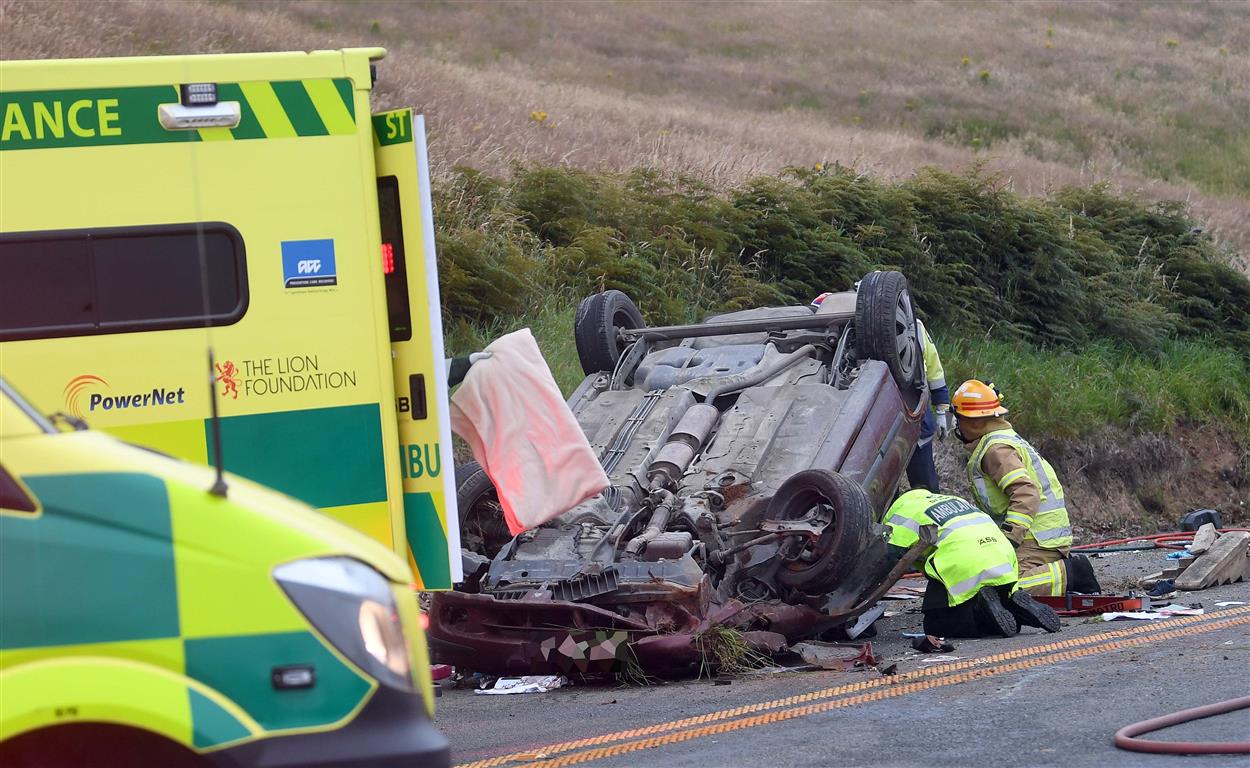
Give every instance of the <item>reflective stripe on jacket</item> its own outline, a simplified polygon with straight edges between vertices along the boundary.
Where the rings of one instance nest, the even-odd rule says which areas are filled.
[[[944,378],[944,370],[936,347],[922,322],[917,318],[916,323],[917,335],[921,343],[922,356],[927,384],[930,391],[930,399],[931,407],[950,403],[949,389]],[[922,447],[930,442],[937,429],[937,422],[930,409],[924,416],[918,447]]]
[[[936,527],[936,544],[926,553],[924,569],[927,576],[940,582],[947,588],[949,605],[953,607],[971,599],[982,587],[1014,584],[1018,579],[1018,568],[1014,548],[990,517],[962,499],[948,495],[927,493],[923,494],[908,494],[891,506],[883,522],[890,527],[889,544],[907,549],[919,541],[921,527],[930,526]]]
[[[1031,445],[1013,430],[1009,428],[986,433],[972,452],[967,467],[967,473],[978,506],[996,520],[1025,528],[1029,535],[1043,548],[1054,549],[1072,546],[1072,532],[1061,484],[1051,465],[1041,457]],[[981,466],[987,450],[997,444],[1005,444],[1017,452],[1023,466],[998,478],[988,477]],[[1023,479],[1032,483],[1040,494],[1040,504],[1032,518],[1026,510],[1012,509],[1005,489]]]
[[[916,321],[918,336],[921,340],[923,361],[925,366],[926,379],[930,391],[936,395],[940,392],[946,394],[942,399],[934,397],[934,404],[950,403],[948,389],[944,376],[944,370],[936,347],[922,322],[917,319]]]

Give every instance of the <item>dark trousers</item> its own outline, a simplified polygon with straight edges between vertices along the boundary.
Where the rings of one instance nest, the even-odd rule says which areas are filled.
[[[922,605],[924,632],[938,637],[959,638],[997,637],[1001,634],[991,617],[983,616],[975,607],[976,600],[972,599],[953,607],[948,605],[948,592],[940,581],[929,579]],[[1010,586],[996,587],[1005,602],[1010,596]]]
[[[931,441],[922,447],[916,448],[907,466],[907,475],[909,483],[912,489],[924,488],[934,493],[940,493],[939,481],[934,461],[934,451],[933,442]]]

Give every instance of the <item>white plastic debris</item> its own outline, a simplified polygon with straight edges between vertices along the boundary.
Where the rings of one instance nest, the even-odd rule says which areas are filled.
[[[570,683],[565,676],[552,675],[550,676],[526,676],[515,678],[500,678],[496,680],[492,689],[475,689],[474,694],[500,695],[548,692],[562,687]]]
[[[1115,612],[1102,613],[1102,621],[1129,620],[1152,620],[1163,619],[1175,616],[1190,616],[1203,615],[1206,610],[1200,607],[1192,607],[1176,604],[1173,604],[1156,609],[1147,611]]]
[[[1224,607],[1242,605],[1246,605],[1247,603],[1243,601],[1223,601],[1221,602],[1216,602],[1214,606],[1220,607]]]
[[[1201,607],[1189,606],[1178,604],[1171,604],[1155,610],[1166,615],[1175,616],[1189,616],[1202,615],[1205,613],[1205,609]]]

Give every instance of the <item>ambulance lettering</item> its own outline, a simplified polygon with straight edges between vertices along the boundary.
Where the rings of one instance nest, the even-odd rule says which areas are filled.
[[[404,479],[416,479],[424,477],[437,478],[441,473],[441,458],[440,445],[436,443],[422,443],[418,444],[401,444],[401,463]]]
[[[0,131],[0,141],[7,142],[14,139],[28,141],[48,138],[65,139],[67,134],[81,138],[109,137],[122,136],[122,131],[119,125],[119,99],[78,99],[71,101],[35,101],[24,104],[15,101],[5,104],[3,122]]]
[[[400,139],[407,135],[405,122],[406,113],[400,112],[393,112],[385,115],[385,120],[387,131],[386,138],[391,139]]]

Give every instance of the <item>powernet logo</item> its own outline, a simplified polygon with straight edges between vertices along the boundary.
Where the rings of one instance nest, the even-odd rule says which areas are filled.
[[[332,286],[337,284],[337,277],[334,246],[333,239],[282,241],[281,245],[284,285],[287,289],[298,288]]]
[[[70,413],[79,418],[84,418],[92,412],[166,406],[185,403],[185,388],[174,389],[159,387],[132,392],[112,394],[108,382],[99,376],[87,374],[78,376],[70,380],[64,390],[65,403]]]

